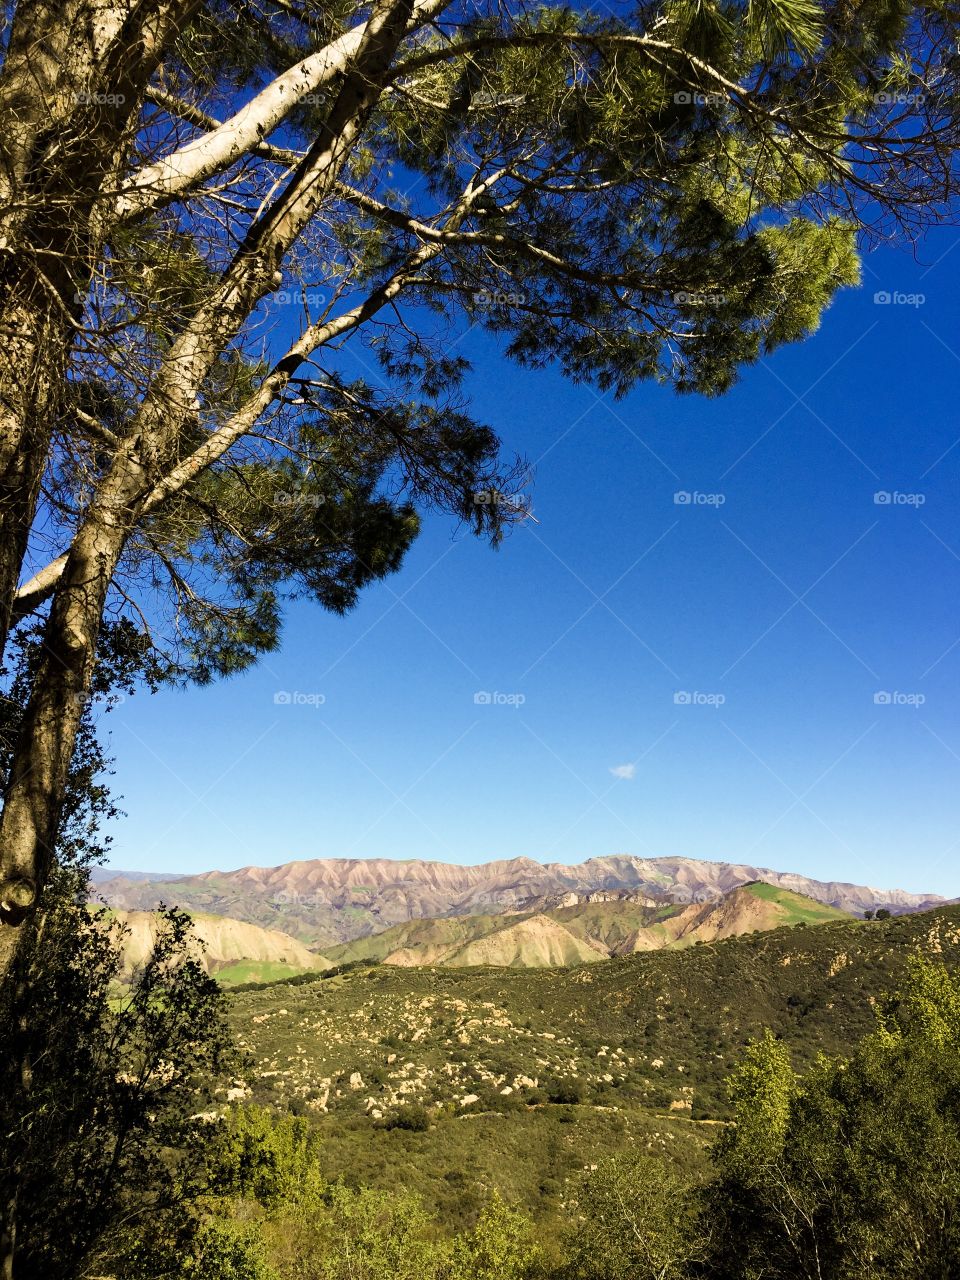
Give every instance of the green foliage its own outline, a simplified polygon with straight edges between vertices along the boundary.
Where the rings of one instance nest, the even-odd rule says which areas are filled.
[[[212,1159],[211,1186],[220,1193],[251,1197],[269,1209],[316,1193],[320,1181],[317,1164],[318,1134],[302,1119],[288,1115],[277,1117],[258,1106],[232,1107],[215,1129]]]
[[[311,1280],[416,1280],[440,1280],[449,1247],[438,1240],[432,1223],[416,1196],[350,1188],[338,1183],[270,1218],[263,1226],[270,1259],[282,1280],[309,1276]]]
[[[450,1280],[527,1280],[537,1269],[542,1252],[533,1236],[529,1221],[521,1214],[507,1207],[495,1192],[482,1212],[473,1230],[455,1239],[448,1274]]]
[[[255,1227],[217,1219],[207,1219],[200,1224],[192,1240],[189,1254],[182,1259],[181,1265],[170,1272],[171,1280],[276,1280],[276,1273],[265,1261],[265,1247],[262,1235]]]
[[[4,1051],[0,1068],[0,1202],[4,1231],[17,1237],[13,1280],[79,1276],[94,1258],[122,1257],[129,1248],[153,1250],[143,1242],[190,1233],[190,1205],[203,1193],[204,1123],[198,1116],[211,1102],[214,1089],[235,1065],[233,1042],[224,1021],[224,996],[196,958],[187,917],[169,910],[153,952],[121,999],[113,996],[121,962],[118,938],[105,919],[57,892],[55,879],[17,957],[15,981],[7,985],[0,1020]]]
[[[396,571],[420,529],[419,508],[442,507],[497,540],[507,521],[507,506],[474,501],[477,492],[502,488],[509,483],[496,464],[498,443],[492,432],[464,414],[379,393],[361,381],[349,383],[333,375],[296,381],[299,420],[289,455],[264,455],[242,462],[233,460],[204,472],[189,491],[152,518],[144,534],[144,551],[169,579],[177,602],[173,642],[166,651],[167,677],[204,682],[242,669],[279,643],[283,600],[306,598],[339,615],[352,609],[364,587]]]
[[[545,1085],[548,1100],[552,1103],[574,1105],[583,1103],[586,1099],[587,1090],[584,1082],[578,1078],[568,1080],[556,1080]]]
[[[823,1058],[800,1082],[791,1081],[784,1060],[768,1045],[754,1054],[738,1093],[736,1130],[715,1149],[718,1175],[705,1201],[704,1221],[716,1224],[707,1275],[733,1280],[755,1280],[772,1273],[787,1280],[809,1280],[823,1275],[850,1280],[868,1275],[880,1280],[949,1280],[960,1264],[960,983],[943,966],[919,958],[912,961],[899,996],[890,1000],[879,1030],[864,1039],[849,1058]],[[771,1134],[760,1134],[756,1121],[761,1112],[773,1117]]]
[[[130,621],[122,619],[104,624],[92,686],[85,704],[68,773],[58,840],[53,898],[71,894],[78,903],[86,900],[88,868],[106,858],[111,838],[103,832],[102,827],[121,813],[106,784],[113,764],[95,726],[94,708],[109,712],[122,698],[133,695],[139,682],[154,689],[161,675],[145,637]],[[13,633],[0,670],[0,790],[6,782],[37,665],[42,654],[42,631],[40,625],[27,621]]]
[[[385,1128],[406,1130],[410,1132],[422,1133],[430,1129],[430,1115],[424,1107],[415,1104],[402,1107],[385,1121]]]
[[[762,1037],[749,1045],[743,1061],[733,1072],[729,1085],[729,1093],[734,1106],[736,1123],[719,1145],[726,1163],[732,1168],[739,1168],[751,1176],[759,1172],[782,1151],[790,1118],[790,1109],[797,1087],[788,1048],[766,1028]]]
[[[607,1158],[585,1177],[579,1197],[576,1216],[568,1231],[569,1262],[563,1273],[564,1280],[685,1280],[689,1266],[702,1251],[698,1235],[696,1184],[678,1170],[667,1156],[631,1153]]]

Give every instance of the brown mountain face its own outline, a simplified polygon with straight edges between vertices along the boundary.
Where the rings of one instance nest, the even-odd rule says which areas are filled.
[[[813,925],[852,919],[848,914],[803,895],[762,882],[756,882],[735,888],[720,898],[701,903],[654,901],[640,894],[603,891],[588,896],[593,900],[522,913],[485,914],[409,922],[331,949],[330,958],[337,962],[372,960],[391,965],[461,967],[484,965],[533,968],[578,965],[639,952],[679,948],[784,926]]]
[[[282,933],[230,918],[199,913],[192,916],[198,956],[209,973],[221,974],[239,965],[246,966],[251,972],[238,975],[241,980],[262,976],[277,977],[302,971],[328,968],[332,962],[308,949],[301,943]],[[117,911],[112,916],[123,928],[123,963],[122,975],[125,981],[145,962],[152,952],[159,925],[158,915],[148,911]]]
[[[627,855],[594,858],[578,865],[543,864],[525,857],[470,866],[416,860],[364,859],[327,859],[290,862],[274,867],[248,867],[228,872],[213,871],[166,881],[117,876],[97,885],[99,895],[117,909],[152,909],[160,902],[197,912],[211,912],[286,932],[315,949],[324,949],[414,920],[539,911],[636,895],[654,902],[710,904],[739,886],[759,880],[853,914],[884,907],[895,913],[919,911],[943,904],[944,898],[812,879],[748,865],[681,858],[642,859]]]

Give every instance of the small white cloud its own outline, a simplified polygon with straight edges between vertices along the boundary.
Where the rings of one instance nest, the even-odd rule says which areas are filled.
[[[613,776],[619,779],[630,779],[634,778],[636,771],[636,766],[632,763],[628,763],[611,767],[609,771]]]

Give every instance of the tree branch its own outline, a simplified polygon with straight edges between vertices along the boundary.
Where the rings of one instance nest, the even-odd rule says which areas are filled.
[[[134,217],[176,198],[197,187],[214,174],[227,168],[259,146],[282,122],[304,95],[315,92],[339,74],[348,71],[371,26],[369,19],[275,77],[259,94],[211,132],[187,144],[163,159],[139,171],[124,184],[116,206],[117,216],[122,220]],[[416,0],[407,29],[407,34],[433,20],[452,0]]]

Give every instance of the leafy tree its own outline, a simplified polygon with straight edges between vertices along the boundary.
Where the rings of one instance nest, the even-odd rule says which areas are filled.
[[[283,1279],[308,1276],[313,1280],[380,1280],[388,1275],[393,1280],[440,1280],[449,1246],[437,1239],[434,1224],[415,1195],[351,1188],[335,1183],[318,1194],[308,1195],[274,1214],[264,1226],[269,1258]]]
[[[204,1113],[218,1084],[235,1065],[235,1051],[224,1018],[222,992],[204,969],[190,941],[189,919],[174,911],[167,912],[154,951],[123,995],[115,988],[121,966],[120,938],[103,911],[94,913],[51,885],[21,950],[0,1010],[4,1049],[0,1080],[0,1217],[5,1275],[13,1280],[81,1276],[95,1260],[102,1268],[128,1256],[155,1256],[159,1269],[135,1273],[167,1275],[171,1257],[183,1256],[196,1221],[189,1208],[204,1192]]]
[[[886,908],[878,908],[875,914],[875,918],[878,920],[887,920],[891,918],[891,911]]]
[[[887,1000],[880,1012],[880,1027],[848,1058],[824,1059],[801,1080],[794,1079],[785,1054],[769,1037],[751,1051],[750,1061],[735,1078],[736,1125],[715,1149],[718,1174],[706,1197],[704,1221],[713,1227],[710,1259],[703,1273],[724,1280],[754,1280],[773,1274],[788,1280],[828,1276],[843,1280],[870,1276],[880,1280],[944,1280],[957,1274],[960,1257],[960,980],[941,966],[916,957],[901,994]]]
[[[462,7],[445,0],[296,0],[145,0],[131,10],[124,0],[10,0],[0,83],[0,638],[9,619],[46,607],[43,650],[13,756],[0,829],[0,974],[49,874],[73,747],[106,616],[150,621],[172,675],[204,679],[236,669],[277,643],[284,600],[300,595],[346,609],[364,584],[396,568],[416,531],[417,508],[437,504],[496,538],[517,514],[492,436],[457,400],[463,365],[448,341],[459,324],[479,322],[524,366],[557,362],[569,375],[621,393],[643,377],[710,394],[725,390],[744,363],[811,332],[837,289],[857,280],[856,230],[916,229],[946,210],[954,184],[957,131],[956,13],[949,5],[906,0],[644,2],[622,15],[515,1]],[[335,351],[359,335],[378,378],[347,380]],[[28,579],[27,552],[52,554]]]
[[[455,1238],[451,1264],[448,1274],[450,1280],[528,1280],[538,1267],[542,1252],[535,1240],[529,1220],[522,1214],[508,1207],[495,1191],[482,1211],[473,1230]]]
[[[430,1127],[430,1114],[423,1106],[416,1104],[409,1104],[402,1107],[385,1121],[385,1127],[389,1129],[400,1129],[412,1132],[426,1132]]]
[[[703,1254],[703,1242],[697,1235],[696,1186],[664,1156],[634,1153],[608,1158],[586,1177],[579,1199],[579,1212],[569,1234],[570,1261],[564,1272],[564,1280],[684,1280],[693,1261]]]
[[[318,1191],[323,1186],[317,1162],[318,1138],[304,1119],[290,1115],[275,1116],[264,1108],[248,1105],[231,1108],[218,1126],[211,1155],[211,1186],[220,1193],[251,1197],[270,1209],[302,1198]]]
[[[91,867],[106,855],[108,844],[100,825],[120,812],[106,784],[111,765],[94,718],[95,705],[109,708],[143,681],[152,686],[158,674],[148,645],[128,620],[105,626],[93,687],[85,701],[69,775],[55,865],[0,1002],[0,1236],[5,1280],[44,1275],[74,1276],[98,1260],[112,1265],[119,1259],[128,1278],[191,1275],[200,1280],[244,1280],[255,1275],[255,1252],[235,1233],[214,1270],[210,1233],[198,1205],[209,1190],[204,1172],[210,1136],[195,1115],[236,1060],[218,987],[205,974],[185,915],[166,912],[155,949],[128,988],[121,988],[122,932],[108,912],[89,909]],[[37,628],[21,627],[11,648],[0,710],[0,777],[6,772],[40,652]]]

